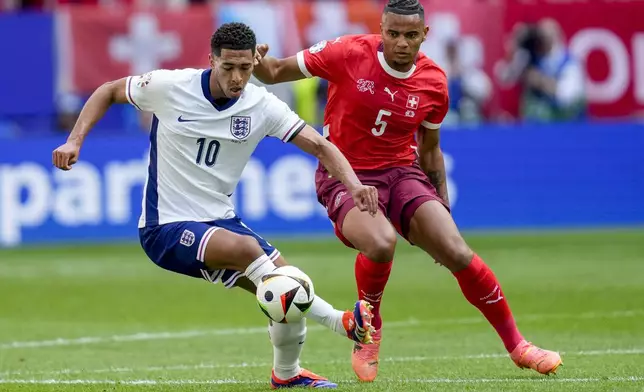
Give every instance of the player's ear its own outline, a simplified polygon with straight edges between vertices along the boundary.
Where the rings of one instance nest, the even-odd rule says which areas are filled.
[[[213,68],[215,67],[215,59],[211,51],[208,56],[210,67]]]
[[[424,27],[423,42],[426,40],[429,30],[429,26],[426,26]]]

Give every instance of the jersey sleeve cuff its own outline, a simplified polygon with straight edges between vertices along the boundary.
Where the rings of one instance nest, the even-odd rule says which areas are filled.
[[[303,120],[299,119],[285,134],[282,140],[285,143],[292,141],[306,125],[306,124]]]
[[[441,124],[439,123],[437,124],[426,121],[422,121],[421,125],[426,128],[432,130],[436,130],[440,128],[441,126]]]
[[[133,105],[135,108],[141,111],[141,109],[134,101],[132,97],[131,83],[132,83],[133,76],[129,76],[126,80],[126,97],[129,103]]]
[[[314,77],[313,76],[309,71],[306,66],[304,54],[304,51],[299,51],[301,52],[298,52],[296,57],[299,68],[302,73],[303,74],[308,78]]]

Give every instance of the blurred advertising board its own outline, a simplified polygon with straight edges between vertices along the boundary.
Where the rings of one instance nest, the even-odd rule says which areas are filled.
[[[644,126],[631,124],[605,124],[601,125],[558,125],[545,128],[537,126],[513,127],[487,126],[481,130],[444,131],[443,142],[454,217],[462,229],[558,228],[642,225],[644,221],[644,166],[640,148],[644,145]],[[81,154],[81,160],[69,173],[52,168],[51,152],[64,138],[53,138],[3,142],[4,153],[0,155],[0,246],[58,242],[136,240],[142,189],[146,175],[148,141],[145,136],[89,137]],[[284,146],[278,141],[263,141],[246,168],[238,188],[233,196],[239,215],[256,231],[267,236],[294,237],[312,235],[332,235],[332,229],[324,210],[316,200],[314,185],[315,161],[291,145]]]

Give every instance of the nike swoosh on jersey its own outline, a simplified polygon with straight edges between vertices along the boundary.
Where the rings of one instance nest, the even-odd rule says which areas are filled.
[[[198,120],[193,120],[183,119],[182,116],[179,116],[178,118],[178,122],[194,122]]]

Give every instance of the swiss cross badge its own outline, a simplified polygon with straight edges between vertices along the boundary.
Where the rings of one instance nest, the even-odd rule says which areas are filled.
[[[408,98],[406,106],[406,108],[411,109],[417,109],[419,105],[419,97],[414,95],[409,95]]]
[[[327,43],[327,41],[326,40],[322,40],[309,48],[309,51],[312,55],[321,51],[326,47]]]

